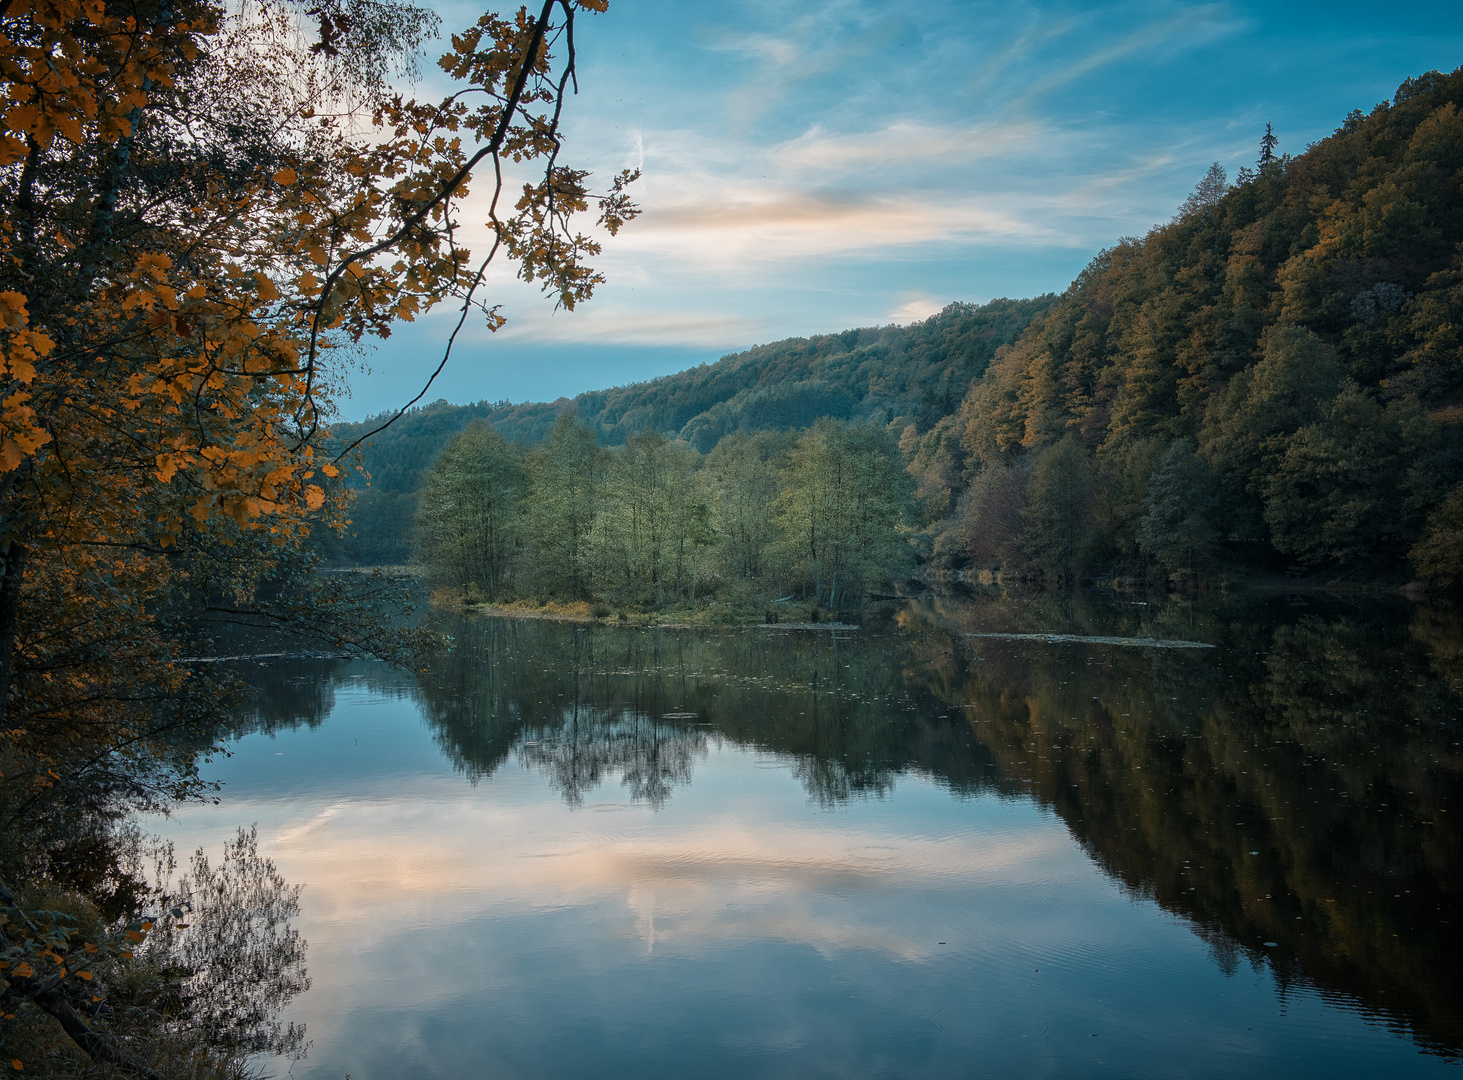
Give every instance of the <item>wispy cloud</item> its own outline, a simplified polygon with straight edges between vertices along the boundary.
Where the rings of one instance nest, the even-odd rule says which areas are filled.
[[[762,340],[920,314],[916,302],[935,297],[973,299],[1060,289],[1095,250],[1168,219],[1212,160],[1234,167],[1251,159],[1265,121],[1274,121],[1287,149],[1328,134],[1347,110],[1388,96],[1403,76],[1454,64],[1463,43],[1463,14],[1450,8],[1397,9],[1380,23],[1373,15],[1338,9],[1324,34],[1281,4],[1262,9],[1206,0],[1122,0],[1102,6],[1068,0],[936,1],[899,9],[878,0],[816,0],[792,9],[776,0],[734,0],[717,6],[638,0],[582,24],[582,96],[570,103],[566,160],[603,176],[627,166],[645,170],[636,194],[646,212],[593,260],[610,281],[580,312],[553,314],[537,292],[500,273],[491,279],[493,300],[503,299],[515,340],[679,344],[726,350]],[[591,388],[575,384],[545,389],[549,397]],[[469,224],[486,216],[476,205],[464,216]]]
[[[1190,50],[1236,33],[1247,25],[1243,20],[1237,19],[1226,4],[1210,4],[1200,6],[1179,8],[1175,14],[1140,24],[1116,40],[1067,58],[1060,64],[1049,67],[1045,75],[1027,83],[1021,96],[1011,103],[1014,108],[1093,73],[1134,57],[1141,57],[1150,64],[1178,52]],[[1112,13],[1109,9],[1092,16],[1093,22]]]
[[[800,137],[782,143],[771,150],[770,159],[785,168],[813,169],[825,172],[852,168],[922,166],[1021,157],[1028,159],[1033,151],[1049,148],[1058,134],[1051,126],[1028,120],[941,125],[913,120],[901,120],[873,130],[835,133],[816,126]]]
[[[755,339],[765,328],[759,321],[742,316],[717,313],[705,314],[673,310],[652,310],[620,304],[591,303],[572,312],[554,311],[545,305],[523,306],[495,336],[505,341],[526,340],[537,342],[581,342],[601,344],[689,345],[715,349],[728,343]]]

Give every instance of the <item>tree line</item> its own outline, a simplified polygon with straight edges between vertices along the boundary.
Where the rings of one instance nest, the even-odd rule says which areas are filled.
[[[833,611],[861,605],[869,588],[887,587],[911,566],[906,522],[913,488],[894,438],[883,426],[824,419],[799,433],[739,432],[725,436],[705,455],[652,429],[633,434],[618,448],[601,447],[589,425],[565,414],[541,444],[525,451],[487,423],[477,420],[452,440],[425,475],[417,518],[420,556],[437,582],[479,599],[582,600],[655,609],[717,598],[736,605],[792,596]]]
[[[513,442],[534,445],[546,438],[560,415],[568,412],[590,427],[604,446],[621,445],[633,434],[651,427],[706,454],[728,433],[799,430],[826,416],[850,422],[913,422],[927,428],[957,407],[971,379],[980,376],[1000,345],[1012,343],[1034,316],[1056,300],[1050,295],[1032,300],[996,299],[982,305],[955,303],[928,320],[903,326],[869,327],[766,344],[648,382],[588,392],[549,403],[478,402],[459,406],[440,400],[415,408],[362,444],[360,461],[367,475],[345,474],[352,491],[351,526],[342,534],[318,533],[314,544],[331,565],[397,565],[410,562],[416,548],[411,526],[424,472],[448,441],[474,419],[485,419]],[[334,427],[334,435],[342,447],[375,430],[387,416]]]

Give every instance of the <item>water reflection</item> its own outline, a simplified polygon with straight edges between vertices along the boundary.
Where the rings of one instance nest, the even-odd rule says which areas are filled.
[[[731,632],[653,631],[490,620],[453,622],[451,646],[413,686],[402,688],[374,669],[320,661],[276,664],[259,678],[252,726],[316,724],[348,678],[416,697],[444,754],[475,783],[513,759],[540,772],[572,807],[606,779],[618,776],[630,799],[659,808],[693,778],[697,761],[720,739],[790,760],[809,798],[823,806],[887,794],[904,774],[929,776],[960,799],[986,793],[1034,801],[1058,815],[1096,863],[1125,887],[1189,921],[1223,969],[1269,965],[1283,989],[1303,982],[1411,1033],[1424,1049],[1450,1056],[1463,1050],[1463,980],[1448,958],[1463,954],[1454,915],[1460,901],[1460,678],[1463,625],[1454,611],[1295,600],[1270,603],[1143,604],[1104,597],[994,596],[910,605],[891,626],[844,634],[753,629]],[[971,637],[989,632],[1043,632],[1206,641],[1219,647],[1201,651]]]

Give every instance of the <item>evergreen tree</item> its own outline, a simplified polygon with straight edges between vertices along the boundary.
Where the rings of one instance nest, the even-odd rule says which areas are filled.
[[[1278,144],[1278,137],[1274,134],[1272,125],[1267,123],[1265,133],[1260,142],[1260,151],[1256,165],[1262,171],[1277,160],[1274,150]]]

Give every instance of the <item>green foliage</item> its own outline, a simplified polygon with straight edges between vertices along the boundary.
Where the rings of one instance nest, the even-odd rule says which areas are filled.
[[[706,458],[705,468],[715,495],[714,512],[718,538],[717,569],[724,580],[741,583],[752,592],[766,584],[771,568],[767,554],[776,537],[776,522],[773,507],[780,490],[779,476],[785,472],[793,438],[765,431],[754,434],[738,432],[724,437]]]
[[[341,538],[320,537],[319,547],[332,565],[390,565],[409,561],[413,545],[400,526],[413,516],[402,501],[415,498],[426,469],[449,440],[476,418],[486,420],[513,442],[531,446],[545,439],[567,413],[589,427],[603,446],[618,446],[639,431],[653,429],[707,453],[727,434],[800,431],[824,416],[849,421],[906,419],[928,429],[956,409],[972,378],[980,376],[999,347],[1015,339],[1035,315],[1055,301],[1051,296],[1028,300],[997,299],[985,305],[953,304],[929,320],[904,326],[886,326],[776,342],[663,378],[545,403],[480,402],[457,407],[442,400],[411,411],[363,444],[360,459],[370,478],[346,478],[357,494],[351,524]],[[333,431],[343,447],[376,429],[386,417],[376,417],[359,424],[336,425]]]
[[[886,581],[900,570],[901,557],[907,550],[901,531],[913,484],[903,468],[897,446],[884,429],[868,425],[845,425],[825,418],[802,435],[791,453],[783,487],[774,507],[780,536],[776,549],[792,582],[805,591],[811,585],[813,601],[836,610],[840,602],[860,601],[867,585]]]
[[[1408,439],[1408,429],[1396,414],[1408,411],[1405,404],[1388,409],[1349,379],[1318,421],[1302,428],[1284,443],[1284,452],[1265,482],[1265,517],[1276,549],[1310,565],[1330,561],[1352,565],[1372,559],[1397,559],[1405,536],[1415,535],[1417,524],[1404,497],[1409,486],[1408,463],[1419,448],[1420,439]]]
[[[546,439],[526,460],[533,490],[527,506],[524,534],[527,553],[527,576],[533,593],[577,600],[586,598],[593,593],[593,562],[590,544],[594,522],[603,505],[609,457],[597,444],[592,430],[567,414],[560,416]]]
[[[565,415],[546,442],[519,463],[511,446],[487,425],[474,424],[454,440],[431,470],[421,498],[422,557],[435,576],[470,598],[602,601],[650,610],[720,595],[745,603],[791,589],[827,606],[859,604],[868,585],[886,583],[907,569],[909,547],[903,534],[913,486],[891,437],[880,427],[824,419],[800,435],[732,433],[704,459],[693,449],[651,430],[634,435],[620,448],[601,449],[587,426]]]
[[[525,478],[518,454],[496,430],[478,420],[453,439],[427,473],[418,514],[418,527],[422,558],[445,582],[464,589],[475,585],[490,597],[498,597],[507,586],[515,562]]]
[[[663,606],[669,598],[687,595],[693,600],[704,560],[704,549],[711,541],[709,499],[696,469],[698,455],[688,448],[671,443],[656,431],[633,435],[613,458],[602,511],[595,518],[591,540],[596,568],[596,583],[602,594],[619,602]]]
[[[1023,512],[1026,520],[1023,549],[1026,558],[1032,566],[1046,573],[1053,573],[1070,582],[1086,568],[1092,530],[1092,502],[1094,490],[1094,473],[1087,454],[1078,439],[1070,435],[1037,455],[1027,489],[1027,501]]]
[[[1216,557],[1218,534],[1212,519],[1216,503],[1212,474],[1206,462],[1196,454],[1188,439],[1175,439],[1152,473],[1145,502],[1147,511],[1141,522],[1137,541],[1142,550],[1156,561],[1170,577],[1185,572],[1200,573],[1208,569]]]
[[[1420,577],[1427,582],[1444,587],[1451,587],[1463,584],[1463,484],[1459,484],[1430,514],[1421,538],[1411,551],[1410,556]]]

